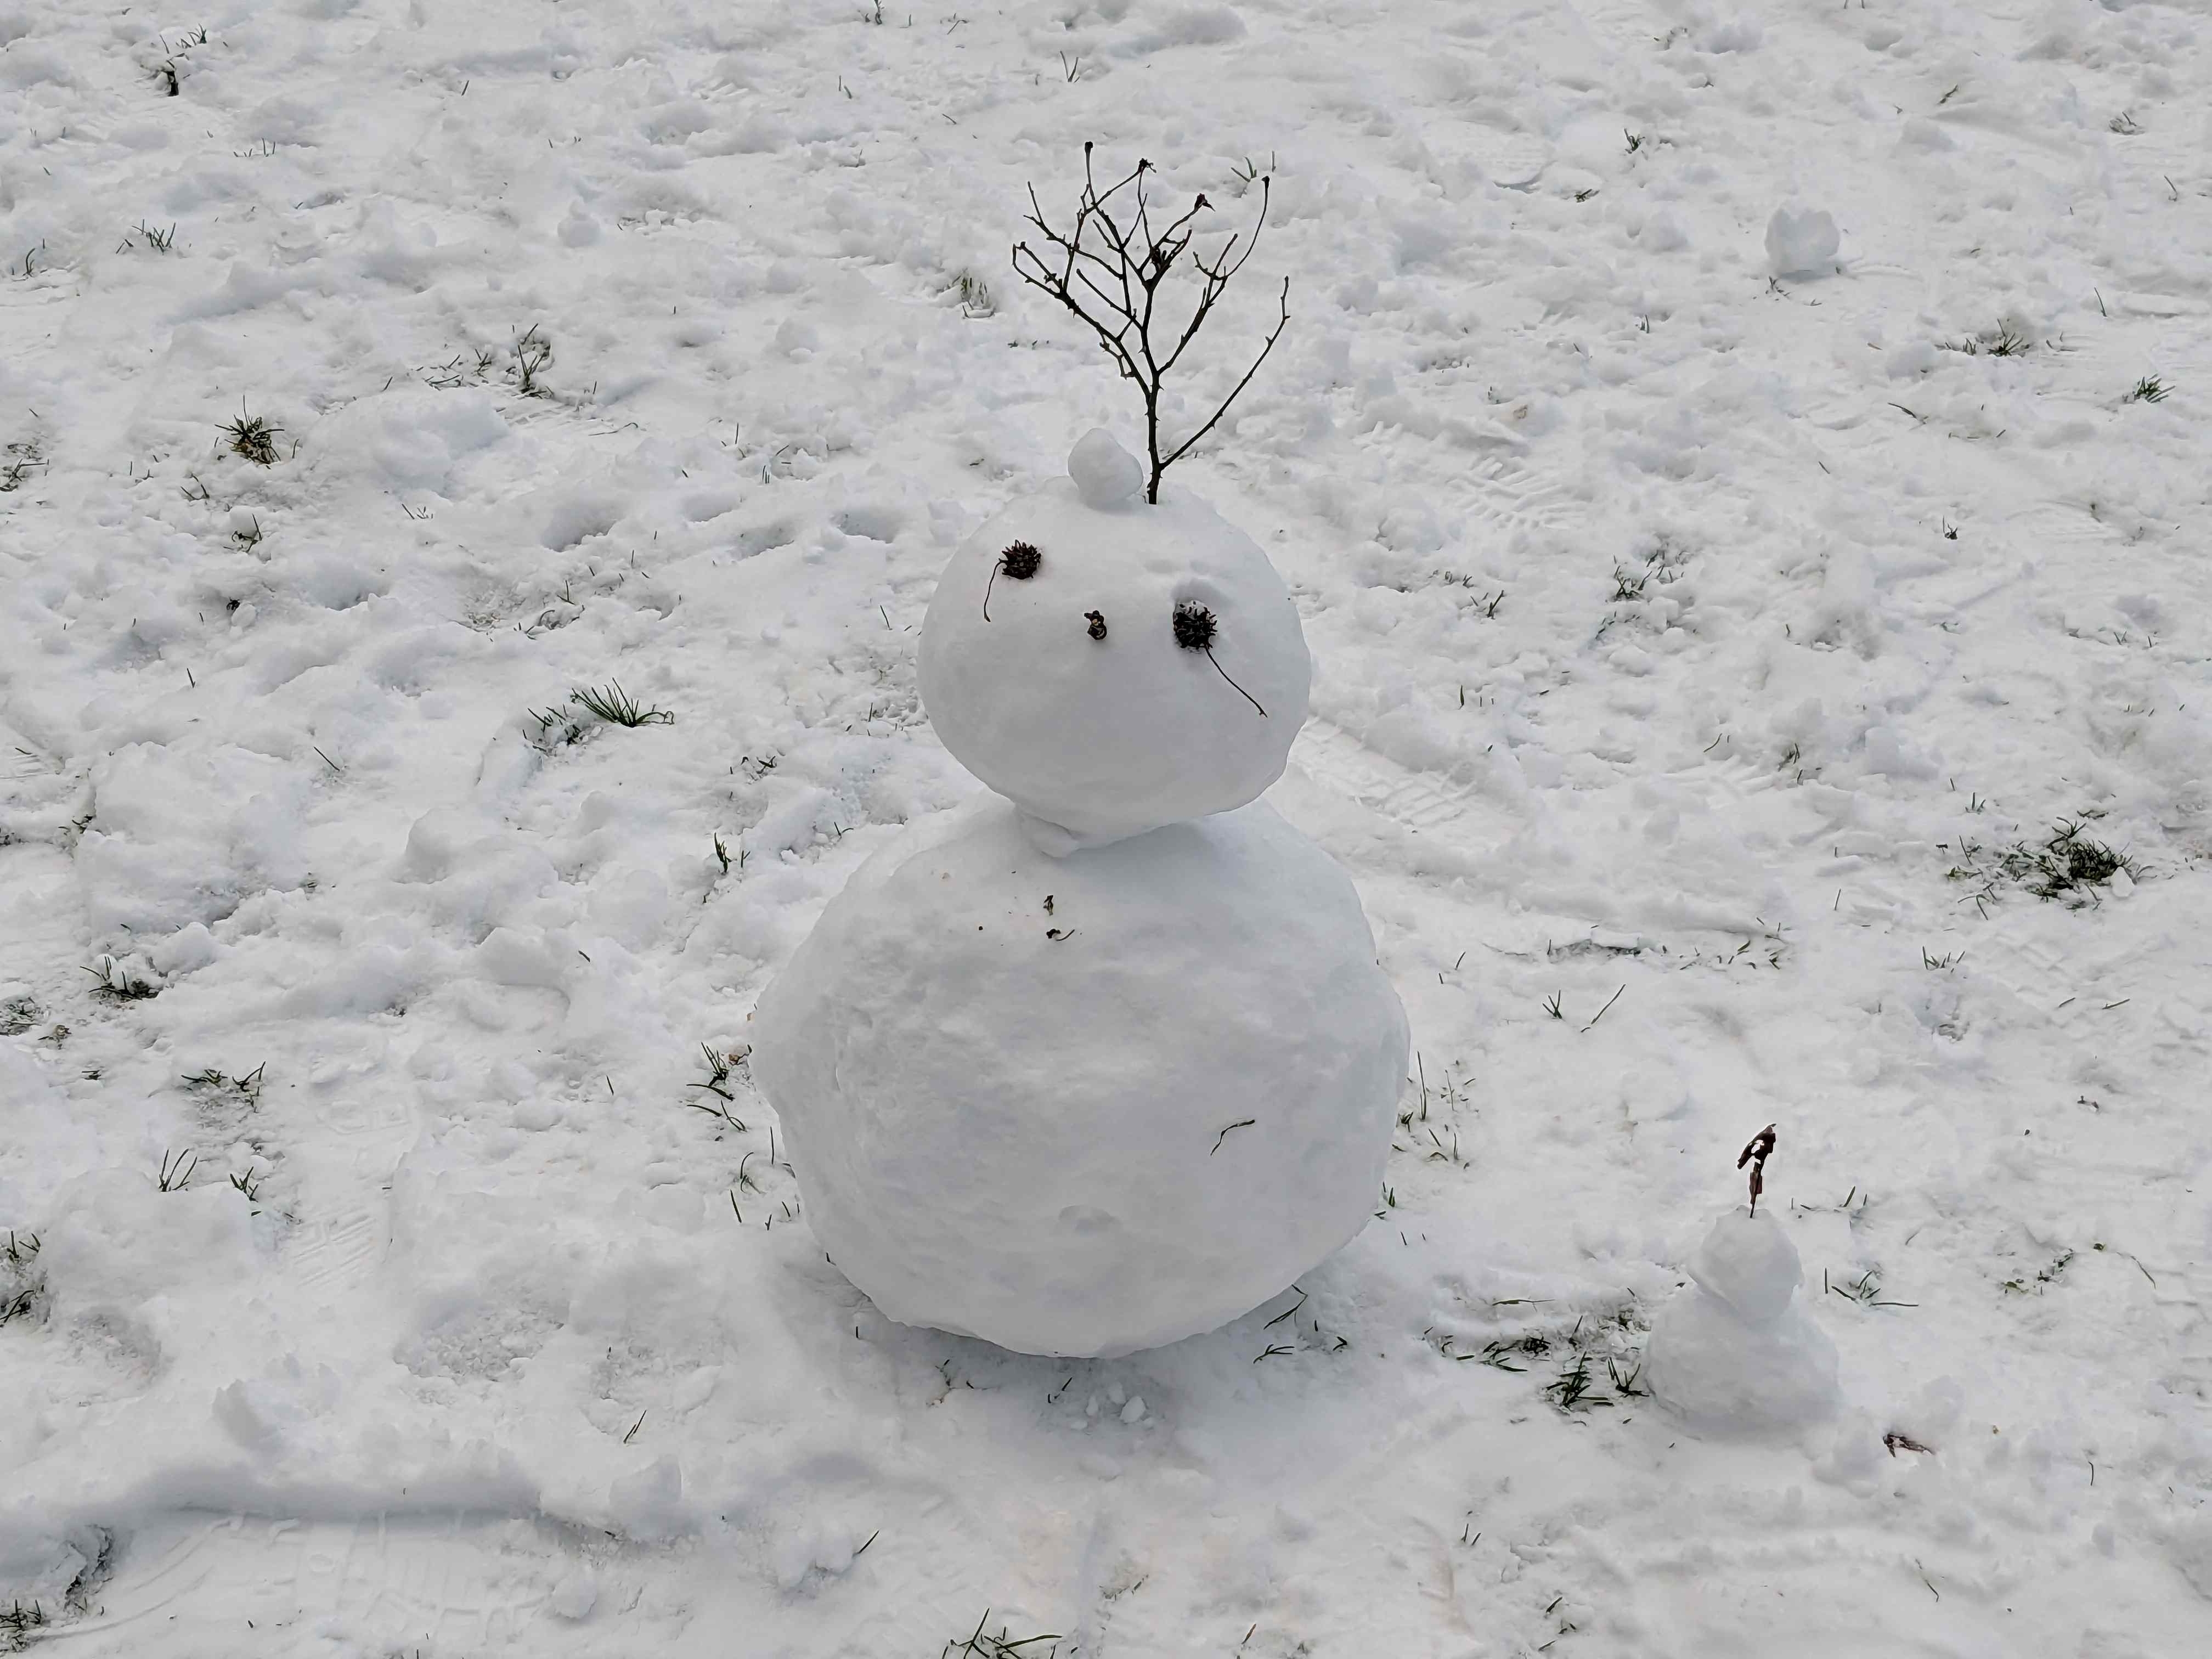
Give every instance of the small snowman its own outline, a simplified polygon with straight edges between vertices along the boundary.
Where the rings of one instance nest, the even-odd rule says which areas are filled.
[[[1749,1167],[1750,1204],[1719,1218],[1688,1264],[1694,1285],[1665,1305],[1656,1317],[1641,1377],[1652,1395],[1696,1427],[1715,1432],[1771,1433],[1826,1419],[1838,1405],[1836,1350],[1796,1300],[1802,1274],[1798,1254],[1771,1214],[1758,1213],[1765,1161],[1774,1148],[1776,1128],[1770,1124],[1747,1146],[1737,1164]]]
[[[1310,665],[1294,604],[1261,548],[1192,495],[1144,499],[1140,465],[1102,430],[1075,444],[1066,477],[1013,503],[951,558],[926,616],[919,653],[924,705],[948,750],[996,793],[916,827],[859,870],[759,1002],[753,1075],[781,1116],[810,1223],[835,1263],[890,1317],[1054,1356],[1116,1355],[1212,1329],[1279,1293],[1357,1233],[1372,1212],[1408,1055],[1407,1025],[1350,881],[1330,857],[1257,798],[1279,775],[1307,708]]]

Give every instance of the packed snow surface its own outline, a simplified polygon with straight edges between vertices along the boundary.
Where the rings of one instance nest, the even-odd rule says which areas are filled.
[[[2212,21],[2160,0],[885,1],[722,0],[220,0],[204,8],[0,0],[0,1597],[72,1656],[934,1657],[978,1627],[1087,1659],[1772,1659],[1775,1655],[2163,1659],[2212,1646]],[[1291,325],[1231,412],[1164,480],[1249,533],[1282,574],[1319,671],[1273,806],[1350,872],[1412,1029],[1413,1072],[1366,1229],[1295,1285],[1219,1330],[1120,1359],[1049,1360],[890,1322],[825,1259],[742,1053],[757,997],[870,856],[980,793],[919,708],[916,630],[947,557],[1103,427],[1135,449],[1141,411],[1094,338],[1007,266],[1030,198],[1064,225],[1088,138],[1107,179],[1148,157],[1170,211],[1206,194],[1205,252],[1272,204],[1258,246],[1166,388],[1167,437],[1194,432],[1257,351],[1287,276]],[[1803,1263],[1796,1304],[1838,1349],[1838,1413],[1777,1436],[1712,1436],[1656,1405],[1638,1368],[1714,1216],[1746,1197],[1735,1155],[1776,1123],[1762,1200]],[[1764,239],[1785,204],[1832,216],[1842,270],[1777,276]],[[1200,659],[1190,687],[1280,738]],[[570,701],[620,683],[635,727]]]
[[[962,764],[1040,823],[1039,843],[1051,848],[1103,842],[1244,805],[1277,780],[1306,713],[1311,668],[1296,607],[1265,552],[1174,479],[1154,505],[1127,487],[1137,463],[1094,431],[1071,453],[1069,474],[1016,502],[970,538],[943,572],[922,623],[919,658],[921,696],[938,737]]]
[[[1407,1026],[1349,880],[1328,855],[1262,803],[1054,859],[1032,847],[1007,803],[988,798],[894,842],[857,873],[759,1003],[752,1073],[781,1121],[811,1228],[834,1261],[887,1315],[1042,1354],[1116,1355],[1209,1330],[1279,1292],[1360,1230],[1377,1204],[1395,1105],[1408,1066]]]

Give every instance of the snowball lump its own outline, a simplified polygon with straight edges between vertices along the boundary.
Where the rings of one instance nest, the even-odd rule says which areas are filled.
[[[1654,1397],[1698,1427],[1721,1433],[1756,1433],[1820,1421],[1838,1407],[1837,1356],[1833,1344],[1794,1300],[1802,1273],[1797,1253],[1773,1218],[1735,1211],[1717,1221],[1690,1264],[1695,1287],[1667,1304],[1656,1316],[1641,1376]]]
[[[1741,1317],[1755,1325],[1769,1325],[1781,1316],[1797,1291],[1802,1276],[1802,1261],[1783,1229],[1769,1216],[1756,1216],[1747,1212],[1723,1217],[1707,1235],[1688,1266],[1694,1281],[1729,1305]]]
[[[1053,850],[1103,842],[1241,806],[1279,778],[1307,709],[1311,667],[1296,607],[1261,549],[1199,500],[1176,493],[1149,505],[1133,485],[1138,465],[1099,432],[1077,444],[1071,473],[1013,504],[957,552],[943,574],[923,623],[919,660],[921,697],[939,738],[963,765],[1050,831],[1037,839]],[[1177,607],[1200,607],[1212,620],[1211,643],[1201,647],[1177,642]],[[1018,545],[1036,550],[1036,567],[1025,577],[1004,556]]]
[[[1131,501],[1144,483],[1143,467],[1103,428],[1094,428],[1078,441],[1070,453],[1067,470],[1083,502],[1092,508],[1108,510]]]
[[[1833,272],[1841,241],[1833,217],[1826,210],[1784,206],[1776,209],[1767,225],[1765,240],[1770,270],[1775,276],[1823,275]]]
[[[1408,1029],[1349,880],[1328,856],[1262,803],[1053,859],[1030,843],[1009,803],[988,797],[904,836],[862,867],[761,1000],[754,1023],[753,1076],[781,1116],[806,1218],[836,1266],[890,1316],[1043,1354],[1102,1357],[1160,1345],[1215,1328],[1281,1291],[1358,1231],[1374,1209],[1407,1058]]]

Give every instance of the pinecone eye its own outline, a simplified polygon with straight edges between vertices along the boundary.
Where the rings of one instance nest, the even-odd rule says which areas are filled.
[[[1002,574],[1015,580],[1027,580],[1034,578],[1041,568],[1042,553],[1035,545],[1024,541],[1015,541],[1003,549],[994,567],[987,584],[982,609],[983,621],[989,622],[988,605],[990,595],[998,576]]]
[[[1180,647],[1194,650],[1209,650],[1214,642],[1218,625],[1213,613],[1205,605],[1186,601],[1177,605],[1173,611],[1172,623],[1175,641]]]
[[[1171,617],[1175,642],[1182,649],[1204,652],[1223,678],[1266,719],[1267,711],[1224,669],[1212,650],[1218,634],[1217,618],[1209,607],[1185,599],[1176,605]]]

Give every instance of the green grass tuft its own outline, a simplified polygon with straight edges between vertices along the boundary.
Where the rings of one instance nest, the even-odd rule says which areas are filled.
[[[265,466],[275,464],[278,458],[274,437],[284,429],[273,425],[262,417],[249,415],[242,410],[240,416],[221,428],[230,440],[228,447],[233,453],[254,464]]]
[[[994,1636],[984,1629],[991,1613],[987,1608],[974,1631],[966,1638],[949,1638],[941,1650],[939,1659],[1055,1659],[1062,1637],[1055,1633],[1042,1633],[1021,1638],[1012,1638],[1005,1625]],[[1048,1650],[1040,1650],[1038,1644],[1048,1643],[1055,1644]]]
[[[569,700],[605,722],[629,728],[651,725],[674,725],[675,714],[668,710],[641,705],[615,681],[606,686],[573,690]]]

